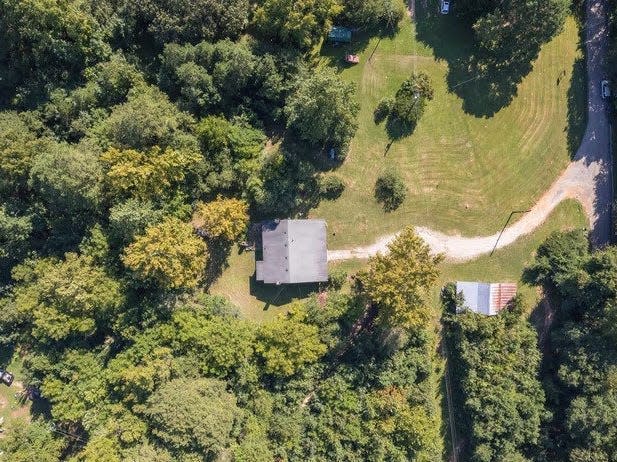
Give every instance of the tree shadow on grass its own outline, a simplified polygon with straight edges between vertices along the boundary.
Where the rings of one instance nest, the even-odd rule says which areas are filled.
[[[387,118],[386,123],[386,131],[390,140],[395,141],[411,135],[415,129],[415,124],[409,124],[390,114]]]
[[[347,63],[345,60],[345,55],[350,54],[359,54],[366,50],[373,34],[366,32],[358,32],[352,34],[352,42],[348,43],[342,43],[336,44],[326,41],[322,45],[319,56],[327,59],[330,65],[336,68],[339,72],[347,68],[355,66],[355,64]]]
[[[480,49],[474,35],[471,22],[465,18],[454,15],[441,15],[422,6],[420,1],[416,6],[417,19],[416,28],[417,39],[433,48],[435,57],[447,61],[449,70],[447,77],[448,90],[454,93],[463,100],[463,109],[466,113],[479,117],[490,117],[511,103],[517,92],[518,83],[533,69],[532,62],[539,54],[539,47],[520,44],[519,48],[506,56],[489,54]]]
[[[568,149],[571,159],[575,157],[578,149],[582,141],[587,125],[587,96],[586,92],[587,86],[587,77],[585,56],[579,58],[574,62],[571,80],[567,95],[567,127],[563,130],[567,132],[567,143]]]
[[[291,303],[295,299],[300,299],[305,298],[314,293],[319,292],[320,287],[320,283],[286,284],[281,285],[271,284],[267,284],[256,280],[256,276],[254,273],[249,280],[250,294],[264,303],[263,311],[267,311],[272,306],[277,307]]]
[[[7,366],[12,360],[15,351],[13,346],[11,345],[3,345],[1,346],[0,347],[0,368],[3,368]]]
[[[225,269],[229,267],[228,259],[231,251],[231,245],[229,242],[222,240],[216,240],[214,241],[208,242],[208,246],[209,256],[203,282],[205,288],[208,288],[221,276]]]

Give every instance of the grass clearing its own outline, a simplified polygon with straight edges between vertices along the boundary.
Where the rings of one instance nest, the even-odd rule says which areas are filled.
[[[15,378],[13,384],[9,387],[0,383],[0,418],[4,419],[3,429],[10,427],[11,423],[17,420],[24,420],[29,421],[30,417],[30,401],[22,401],[14,395],[23,390],[22,377],[22,364],[20,358],[10,348],[2,347],[0,350],[0,364],[13,374]],[[7,433],[1,433],[0,438],[1,438]]]
[[[489,117],[481,117],[465,112],[465,102],[456,94],[448,91],[449,70],[447,57],[465,44],[460,44],[460,27],[455,16],[439,18],[447,23],[440,28],[444,35],[438,51],[418,39],[415,25],[405,18],[397,35],[389,38],[375,38],[347,47],[323,49],[323,59],[340,66],[345,53],[359,47],[360,65],[341,69],[341,78],[357,84],[361,106],[358,132],[352,141],[348,158],[336,172],[345,181],[346,189],[338,200],[323,202],[309,214],[327,220],[329,232],[329,248],[334,249],[371,243],[379,236],[397,231],[409,224],[428,226],[446,233],[459,233],[466,236],[485,235],[497,232],[511,210],[530,208],[563,170],[570,160],[569,136],[569,101],[584,101],[584,86],[578,91],[570,88],[570,82],[581,58],[578,29],[573,19],[569,18],[562,33],[543,47],[531,71],[520,84],[512,102]],[[424,116],[411,136],[393,141],[389,139],[384,124],[375,125],[372,113],[381,98],[394,95],[399,86],[414,71],[421,71],[430,75],[435,91],[434,100],[428,103]],[[372,196],[376,177],[388,167],[401,173],[408,187],[407,199],[398,210],[386,214]],[[473,90],[474,81],[462,84]]]
[[[229,265],[223,273],[211,287],[209,292],[227,297],[240,308],[242,313],[247,318],[259,322],[271,319],[280,313],[285,312],[294,301],[305,299],[312,294],[318,292],[320,288],[319,284],[276,285],[260,283],[254,280],[255,264],[255,257],[253,252],[238,253],[237,247],[234,247],[229,258]],[[356,260],[329,263],[330,268],[339,267],[346,271],[348,275],[352,275],[365,265],[366,261]],[[344,291],[349,290],[350,286],[349,282],[341,289]],[[325,284],[320,285],[324,288]]]

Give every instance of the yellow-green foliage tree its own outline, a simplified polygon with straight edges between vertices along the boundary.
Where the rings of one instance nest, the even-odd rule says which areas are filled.
[[[105,270],[96,265],[90,257],[67,252],[63,261],[52,259],[43,259],[32,262],[27,262],[13,269],[13,279],[18,283],[14,293],[14,304],[19,315],[30,327],[30,334],[40,342],[61,341],[71,337],[85,337],[95,333],[98,322],[108,320],[124,301],[120,284],[106,274]]]
[[[166,289],[193,288],[197,286],[203,275],[208,255],[206,244],[199,237],[194,234],[192,226],[176,218],[170,217],[161,223],[147,228],[144,234],[137,237],[134,242],[127,247],[122,256],[122,260],[125,266],[134,272],[138,279],[154,282],[161,287]]]
[[[244,200],[236,199],[224,199],[219,197],[217,200],[207,203],[198,203],[193,214],[193,226],[210,238],[221,238],[231,242],[237,240],[246,230],[249,222],[248,209],[248,205]]]
[[[440,438],[439,425],[434,416],[430,416],[423,405],[410,403],[410,393],[413,397],[414,392],[408,389],[391,386],[373,392],[367,397],[370,420],[368,424],[372,434],[390,438],[405,448],[414,461],[429,461],[440,460],[441,453],[439,442]]]
[[[156,146],[148,151],[141,152],[133,149],[120,150],[115,148],[111,148],[101,155],[101,161],[105,167],[106,185],[111,196],[115,198],[120,197],[124,198],[133,197],[143,201],[158,199],[169,196],[174,186],[180,184],[185,180],[187,173],[194,169],[200,161],[199,154],[184,150],[164,149]]]
[[[430,310],[427,304],[428,295],[439,274],[437,265],[442,261],[442,255],[432,256],[429,247],[415,232],[413,228],[408,227],[388,246],[389,251],[386,255],[379,254],[369,260],[368,268],[358,275],[364,291],[369,298],[379,308],[378,319],[383,324],[413,328],[425,325],[430,316]]]
[[[255,349],[261,356],[264,362],[264,369],[266,373],[284,377],[292,376],[300,367],[318,360],[326,351],[326,345],[319,340],[319,330],[317,326],[305,322],[306,316],[305,312],[299,308],[295,308],[285,315],[281,315],[274,320],[263,325],[258,332],[258,342]]]

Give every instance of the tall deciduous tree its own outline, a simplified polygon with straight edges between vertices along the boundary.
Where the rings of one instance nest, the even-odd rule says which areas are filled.
[[[37,420],[30,422],[26,422],[17,418],[0,441],[0,451],[3,451],[5,455],[9,456],[11,461],[18,462],[59,462],[62,452],[66,444],[62,439],[52,433],[49,428],[48,424],[41,420]]]
[[[120,284],[105,273],[104,269],[94,265],[90,257],[67,253],[64,260],[45,259],[29,262],[14,268],[13,275],[16,285],[14,291],[14,303],[25,324],[30,326],[30,334],[40,342],[61,341],[74,336],[86,337],[95,333],[98,323],[109,321],[110,317],[124,301]]]
[[[258,334],[258,340],[256,348],[264,361],[264,372],[284,377],[293,375],[303,366],[316,361],[326,352],[326,346],[320,341],[318,327],[305,322],[306,315],[301,309],[295,309],[284,315],[279,316],[274,320],[263,325]]]
[[[147,0],[138,4],[138,14],[149,21],[148,29],[158,43],[162,45],[169,42],[183,43],[187,42],[194,43],[204,40],[214,40],[228,37],[235,38],[241,34],[248,22],[249,2],[245,0]]]
[[[194,121],[188,114],[180,112],[176,106],[170,102],[166,95],[155,87],[139,86],[130,90],[127,97],[127,102],[114,107],[109,117],[97,124],[92,131],[95,138],[104,149],[111,147],[122,149],[135,149],[140,151],[156,146],[163,148],[170,147],[177,149],[186,148],[190,150],[197,150],[196,140],[186,131]]]
[[[99,25],[84,7],[84,2],[69,0],[1,0],[0,5],[0,84],[0,100],[6,103],[12,98],[24,105],[31,104],[33,99],[30,90],[41,91],[47,86],[75,78],[83,68],[106,56],[110,47],[104,42],[104,35]]]
[[[380,28],[387,30],[394,30],[405,14],[405,9],[404,2],[397,0],[343,0],[344,10],[344,15],[352,24],[374,30]]]
[[[38,141],[36,136],[25,121],[23,117],[14,112],[0,112],[0,193],[7,196],[25,192],[29,172],[35,155],[40,151],[45,143],[44,139]]]
[[[213,458],[220,454],[222,450],[228,447],[232,441],[230,434],[235,421],[240,417],[240,411],[237,406],[235,397],[226,390],[226,384],[218,379],[175,379],[162,386],[149,399],[145,413],[151,424],[153,433],[170,448],[177,451],[204,453]]]
[[[232,242],[241,237],[246,231],[249,222],[248,209],[248,205],[244,200],[229,198],[231,199],[224,199],[219,197],[217,200],[206,203],[198,203],[195,208],[192,223],[195,228],[208,237],[216,239],[221,238],[227,241]]]
[[[222,117],[210,116],[203,119],[197,127],[197,134],[204,159],[204,170],[202,178],[204,192],[210,194],[214,191],[224,191],[238,192],[242,191],[249,176],[258,170],[260,163],[260,155],[264,147],[266,138],[263,132],[247,125],[231,123]]]
[[[288,118],[287,126],[295,130],[301,138],[315,145],[327,143],[337,146],[344,146],[350,141],[357,128],[356,116],[359,110],[359,105],[356,99],[355,88],[353,84],[342,81],[338,75],[330,68],[321,68],[300,78],[295,91],[288,99],[285,111]]]
[[[463,404],[466,414],[461,423],[467,427],[471,437],[469,452],[471,459],[483,462],[498,460],[525,460],[524,455],[526,449],[534,447],[539,441],[541,422],[548,416],[544,406],[544,394],[538,376],[540,360],[536,334],[533,328],[523,316],[520,301],[516,300],[512,307],[503,311],[497,316],[486,316],[468,312],[454,315],[448,324],[450,330],[449,334],[454,348],[453,361],[459,374],[455,381],[463,397]]]
[[[32,229],[32,225],[31,218],[26,216],[15,216],[7,212],[6,207],[0,206],[0,270],[4,269],[3,263],[10,262],[14,262],[18,261],[26,255],[27,251],[27,245]]]
[[[70,250],[71,246],[80,241],[84,233],[96,220],[101,210],[102,190],[102,169],[95,152],[87,146],[83,145],[76,146],[63,143],[51,143],[35,157],[30,171],[29,186],[33,193],[33,197],[40,205],[37,211],[40,215],[39,220],[44,222],[53,236],[45,243],[63,250]]]
[[[200,156],[195,152],[175,150],[170,148],[162,149],[157,146],[145,152],[141,152],[134,150],[119,150],[115,148],[111,148],[101,155],[101,161],[105,168],[106,183],[112,198],[135,198],[142,201],[160,200],[173,194],[173,189],[182,184],[190,173],[195,170],[200,161]]]
[[[261,34],[267,37],[272,37],[284,44],[290,44],[306,51],[315,45],[329,30],[332,24],[332,19],[341,12],[342,8],[336,0],[265,0],[255,11],[254,22]]]
[[[192,226],[175,218],[169,218],[159,224],[148,227],[143,235],[138,236],[133,243],[128,246],[123,253],[122,260],[125,266],[134,272],[135,276],[140,280],[153,282],[165,289],[194,288],[202,278],[208,255],[206,245],[201,239],[194,234]]]
[[[379,254],[369,260],[368,268],[358,275],[364,291],[368,297],[379,309],[378,318],[382,323],[394,326],[403,326],[417,328],[425,326],[430,317],[430,310],[428,304],[430,291],[439,274],[438,265],[442,260],[442,255],[434,256],[430,254],[430,248],[415,232],[413,228],[405,228],[388,247],[388,251],[385,255]]]
[[[421,72],[419,73],[414,73],[406,80],[403,83],[396,93],[394,103],[392,107],[392,115],[402,122],[410,126],[414,126],[417,124],[424,112],[427,100],[433,99],[433,90],[428,75]]]

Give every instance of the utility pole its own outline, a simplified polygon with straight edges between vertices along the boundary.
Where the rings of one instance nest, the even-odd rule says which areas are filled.
[[[512,211],[509,216],[500,233],[492,250],[490,254],[491,258],[496,249],[499,241],[503,234],[509,222],[513,216],[513,215],[521,213],[527,213],[531,211],[529,210],[520,210],[518,211]]]

